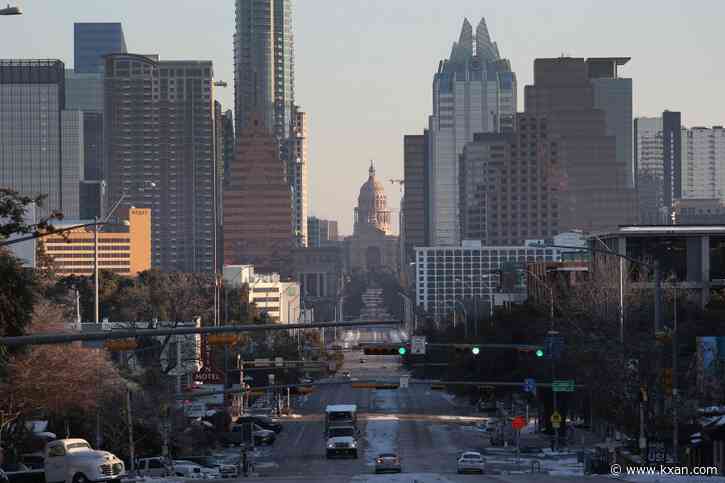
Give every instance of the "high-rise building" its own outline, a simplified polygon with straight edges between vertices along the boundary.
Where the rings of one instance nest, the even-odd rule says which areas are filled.
[[[616,159],[618,163],[624,163],[627,168],[627,186],[633,189],[635,175],[632,152],[632,133],[633,129],[632,98],[632,79],[619,77],[617,68],[626,64],[631,59],[628,57],[610,57],[605,58],[588,58],[586,62],[589,80],[593,88],[594,100],[594,108],[604,110],[606,122],[606,133],[616,138]]]
[[[618,141],[607,124],[607,118],[613,115],[595,107],[595,88],[591,79],[592,67],[584,58],[536,59],[534,63],[534,85],[525,86],[525,115],[547,121],[547,139],[531,138],[528,146],[520,145],[524,149],[541,149],[541,162],[549,186],[557,186],[558,196],[559,231],[578,229],[589,231],[614,227],[620,224],[636,223],[638,214],[636,194],[630,183],[630,166],[617,158]],[[617,58],[611,58],[611,69],[622,62]],[[597,57],[592,65],[598,66],[605,60]],[[625,105],[629,94],[624,91]]]
[[[291,274],[290,257],[294,241],[292,229],[292,200],[288,182],[285,175],[285,166],[279,155],[279,146],[276,138],[265,125],[263,114],[251,115],[238,134],[236,156],[231,164],[224,194],[224,255],[225,265],[253,264],[258,271],[267,273],[276,272],[285,276]]]
[[[428,201],[427,194],[429,190],[429,138],[428,133],[426,129],[422,135],[404,135],[404,176],[403,221],[401,236],[404,240],[405,262],[413,262],[415,253],[413,248],[417,246],[429,246]]]
[[[516,78],[507,59],[501,59],[496,42],[491,41],[484,18],[477,26],[475,37],[470,22],[465,18],[458,42],[454,42],[449,58],[440,62],[433,81],[433,113],[429,120],[430,152],[429,180],[429,206],[430,242],[434,245],[457,245],[459,241],[459,157],[466,143],[472,141],[474,133],[485,132],[505,132],[514,129],[516,106]]]
[[[288,138],[287,157],[287,175],[292,195],[293,228],[297,247],[308,246],[307,216],[309,204],[308,175],[308,165],[307,114],[301,111],[298,106],[293,106],[293,120],[292,129]]]
[[[104,203],[106,199],[106,183],[102,180],[83,180],[80,182],[79,203],[79,218],[85,220],[91,220],[97,217],[101,218],[105,212]]]
[[[234,152],[236,139],[235,134],[233,116],[233,110],[226,110],[222,115],[222,143],[223,159],[224,181],[225,185],[229,174],[229,167],[234,158]]]
[[[292,0],[235,0],[236,28],[234,36],[235,96],[235,116],[237,133],[243,128],[247,119],[254,113],[262,113],[263,124],[281,141],[287,137],[292,119],[292,108],[294,101],[294,50],[292,20]]]
[[[307,217],[308,247],[313,248],[323,247],[333,245],[339,243],[338,224],[337,220],[327,220],[318,218],[314,216]]]
[[[125,210],[128,215],[123,217],[129,222],[126,226],[122,224],[103,227],[98,234],[98,248],[99,268],[123,275],[134,276],[151,268],[150,209],[133,209]],[[53,260],[56,272],[60,275],[66,276],[70,275],[91,276],[94,268],[95,233],[92,227],[84,227],[38,239],[44,248],[45,253]],[[57,229],[86,223],[90,220],[66,220],[53,224]]]
[[[725,201],[725,130],[720,126],[715,126],[711,128],[697,127],[682,130],[681,139],[681,148],[682,198],[717,198]],[[675,150],[675,142],[671,149]]]
[[[639,204],[639,222],[650,225],[663,223],[665,217],[664,204],[664,165],[662,131],[662,118],[654,118],[642,117],[634,120],[634,162],[636,170],[636,186]]]
[[[560,185],[560,173],[544,161],[555,157],[559,140],[551,134],[547,121],[522,113],[517,116],[516,124],[518,128],[515,132],[504,134],[485,133],[475,134],[473,142],[466,145],[461,160],[461,235],[463,240],[480,240],[484,245],[497,246],[518,246],[531,239],[549,239],[567,227],[566,221],[560,215],[560,191],[566,187]],[[535,147],[531,146],[533,140]]]
[[[661,117],[653,118],[639,118],[634,120],[634,161],[637,175],[636,184],[639,201],[640,223],[647,224],[670,224],[672,220],[671,215],[675,201],[683,196],[682,155],[686,147],[681,145],[681,125],[679,112],[665,111]]]
[[[79,73],[101,73],[104,65],[103,56],[110,54],[126,53],[127,49],[121,23],[74,23],[74,72]]]
[[[84,180],[98,180],[103,179],[103,114],[104,108],[103,73],[77,73],[72,70],[66,70],[65,88],[66,92],[66,108],[70,110],[78,110],[83,111],[84,165]]]
[[[61,114],[61,150],[62,180],[61,184],[63,203],[63,210],[64,218],[75,219],[80,218],[80,184],[84,177],[84,143],[83,139],[84,129],[84,112],[63,110]]]
[[[168,271],[202,272],[214,270],[216,236],[215,215],[217,170],[215,162],[212,87],[213,71],[211,61],[159,61],[157,56],[121,54],[106,56],[105,77],[105,121],[104,125],[108,180],[109,202],[113,203],[125,194],[124,204],[152,208],[153,238],[153,266]]]
[[[675,200],[683,196],[682,191],[683,172],[682,151],[681,115],[680,112],[665,111],[662,116],[662,129],[664,173],[664,204],[667,210],[667,217],[669,221],[673,205]]]
[[[27,196],[47,195],[42,206],[38,208],[38,216],[42,217],[54,210],[63,211],[66,205],[77,205],[78,201],[64,197],[62,179],[63,168],[61,146],[62,112],[65,108],[65,71],[63,62],[59,60],[14,60],[0,60],[0,186],[11,188]]]

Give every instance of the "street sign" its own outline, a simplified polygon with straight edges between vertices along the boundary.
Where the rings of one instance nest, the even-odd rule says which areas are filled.
[[[284,359],[281,357],[275,357],[275,367],[284,367]]]
[[[425,336],[416,335],[410,338],[410,354],[416,354],[425,355]]]
[[[194,376],[194,381],[195,381],[207,384],[223,384],[223,374],[218,371],[210,366],[203,366]]]
[[[575,388],[575,380],[554,380],[552,383],[552,390],[555,392],[574,392]]]
[[[253,363],[254,367],[271,367],[272,363],[270,359],[268,358],[257,358],[259,359],[254,359]]]
[[[524,391],[527,392],[535,393],[536,391],[536,380],[532,378],[526,378],[528,379],[524,379]]]
[[[400,378],[399,387],[402,388],[408,388],[409,386],[409,382],[410,376],[408,375],[401,375]]]
[[[526,422],[524,417],[522,416],[518,416],[513,419],[511,424],[512,424],[513,429],[517,430],[517,431],[522,429],[526,426]]]
[[[648,458],[647,460],[649,464],[656,463],[662,464],[666,462],[667,456],[667,449],[664,442],[660,441],[650,441],[648,449]]]
[[[556,412],[553,412],[550,418],[551,423],[554,428],[558,428],[561,424],[562,418],[559,412],[555,411]]]

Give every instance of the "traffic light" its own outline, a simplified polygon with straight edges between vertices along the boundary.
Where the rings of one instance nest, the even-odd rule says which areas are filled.
[[[535,350],[535,354],[537,358],[543,358],[545,354],[543,349],[542,348],[538,348]]]
[[[478,356],[480,352],[480,348],[476,346],[473,346],[471,349],[472,354]]]
[[[404,356],[407,352],[407,350],[405,346],[400,346],[398,349],[398,354],[402,356]]]

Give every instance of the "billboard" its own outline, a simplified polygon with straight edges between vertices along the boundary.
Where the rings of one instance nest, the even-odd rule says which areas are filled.
[[[723,388],[725,375],[725,337],[719,336],[706,336],[704,337],[697,337],[696,341],[697,353],[697,370],[698,388],[700,392],[706,395],[720,393]]]

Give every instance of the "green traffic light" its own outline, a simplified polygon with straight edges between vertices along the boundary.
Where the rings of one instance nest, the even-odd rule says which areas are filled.
[[[480,352],[480,348],[478,347],[473,347],[472,350],[473,355],[478,355]]]
[[[401,356],[405,355],[407,351],[405,347],[399,347],[398,352]]]
[[[541,349],[537,349],[535,353],[537,357],[543,357],[544,355],[544,351]]]

